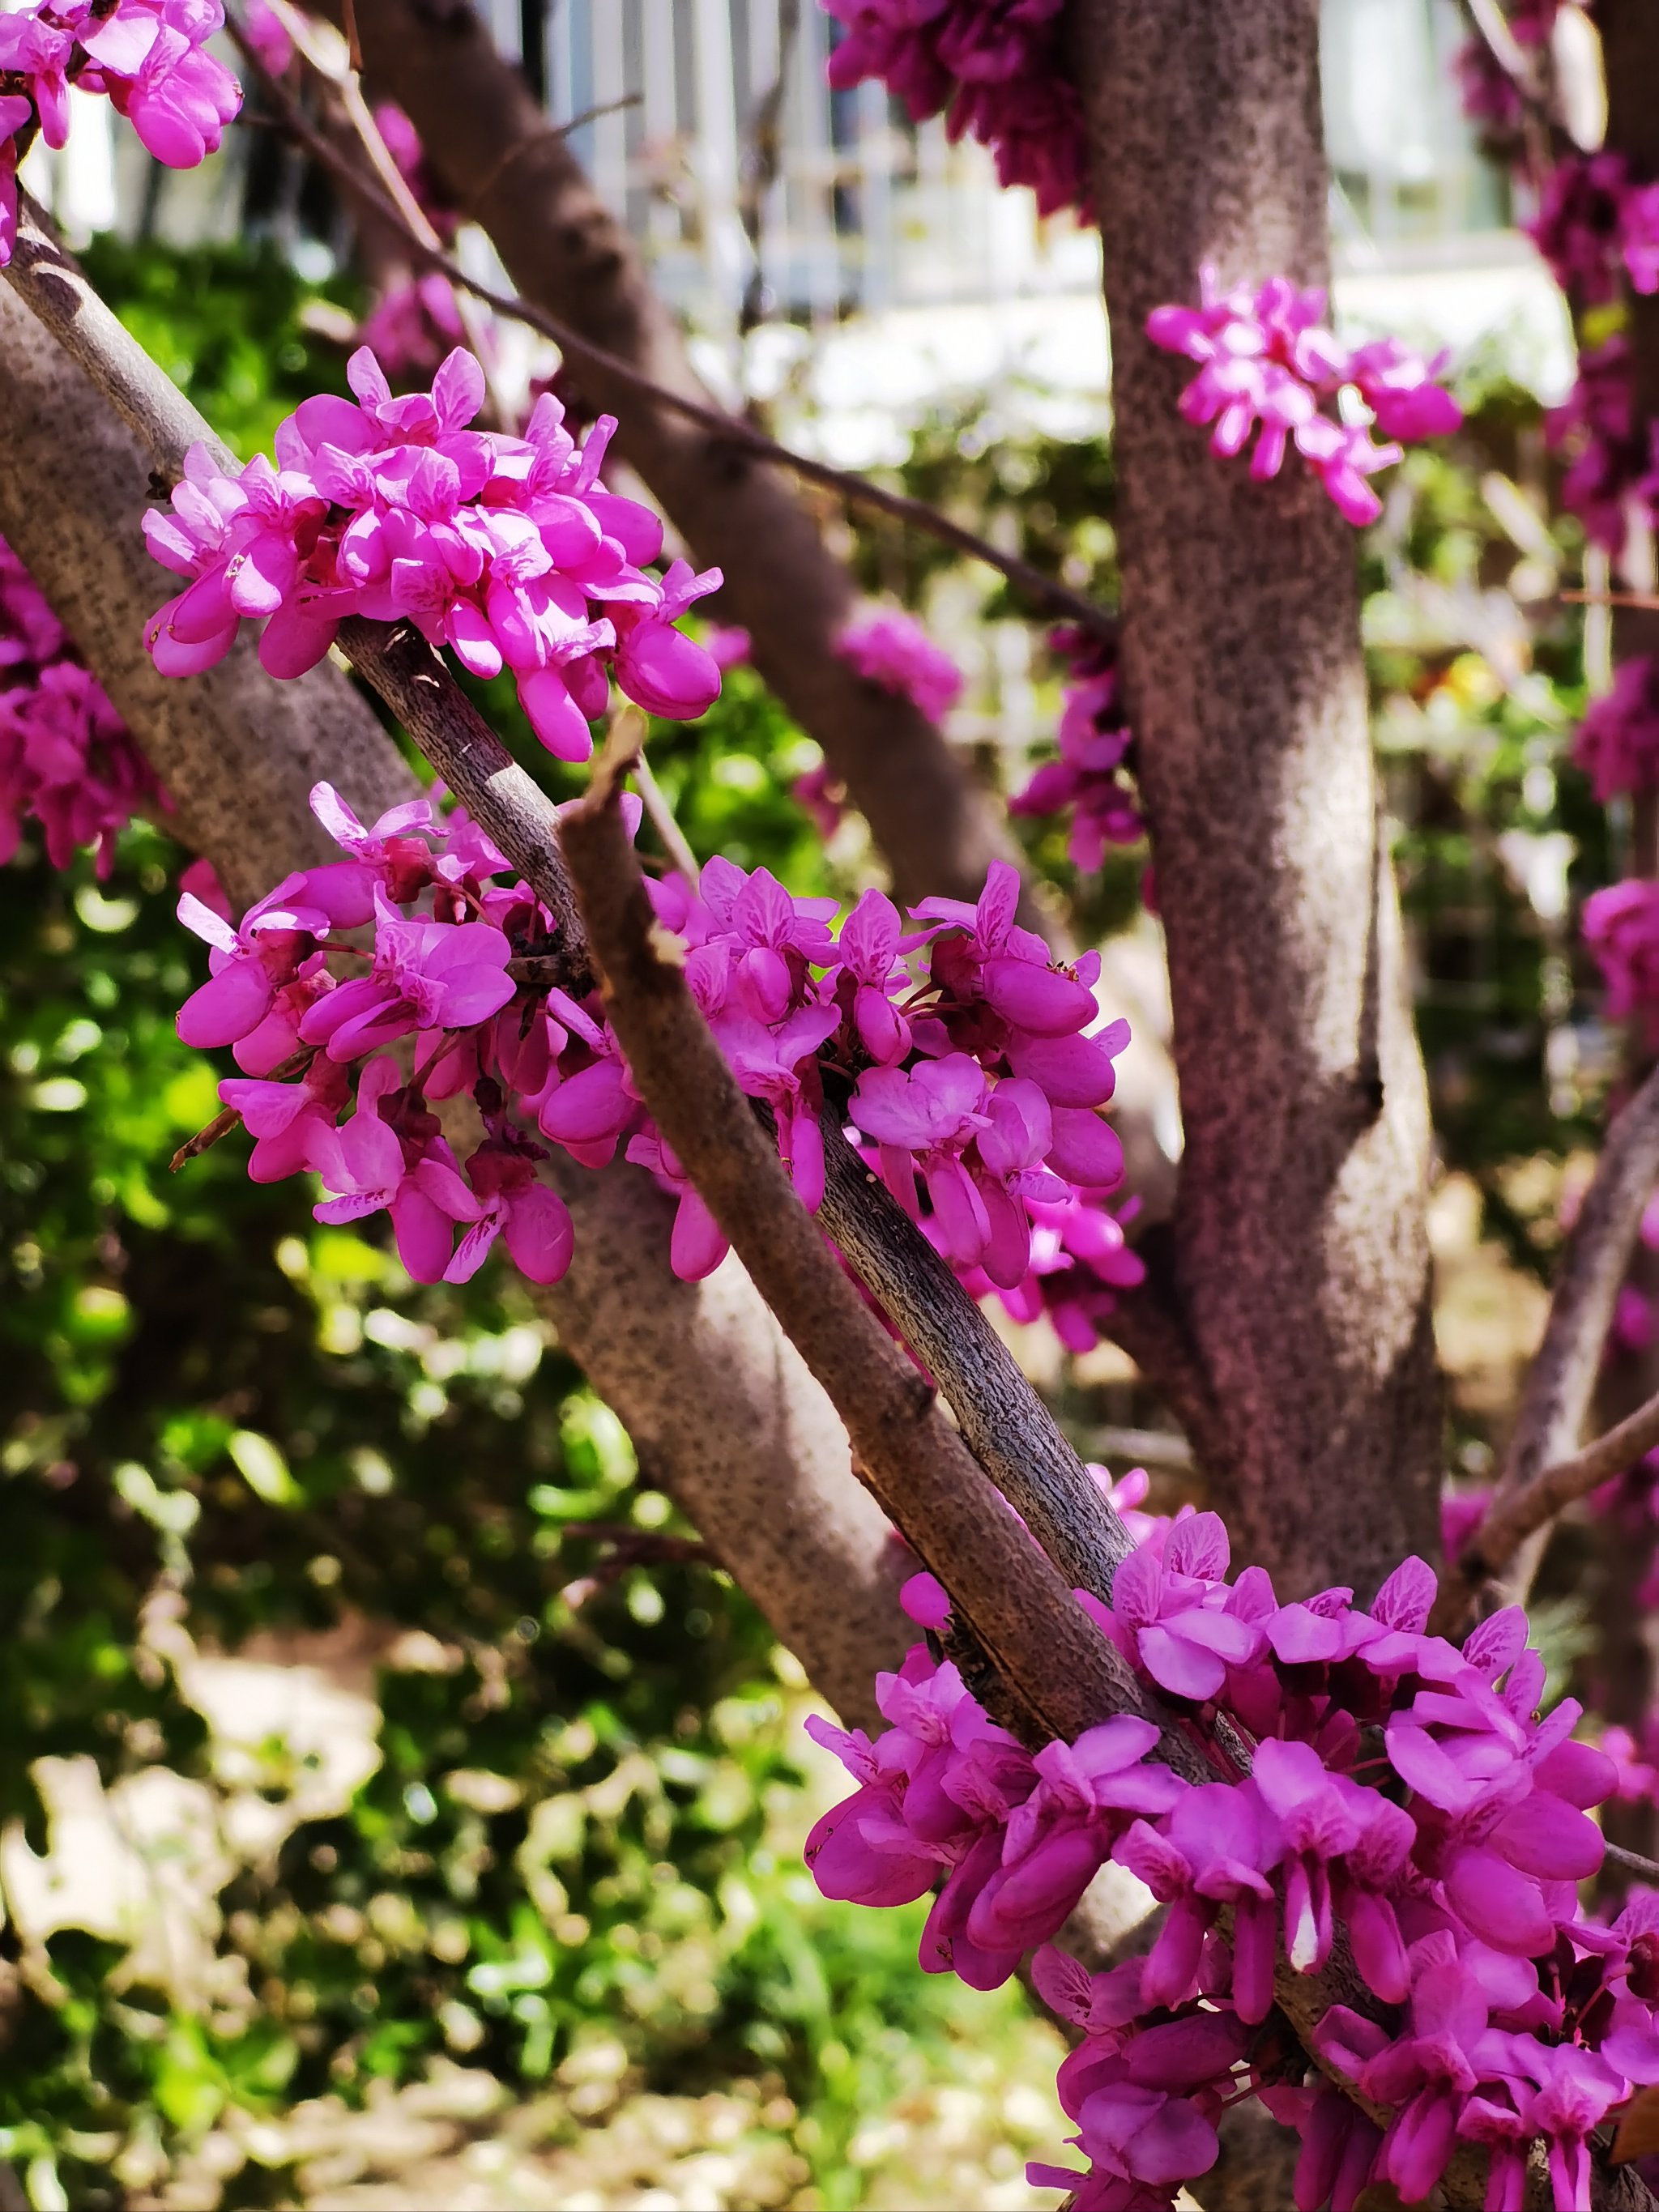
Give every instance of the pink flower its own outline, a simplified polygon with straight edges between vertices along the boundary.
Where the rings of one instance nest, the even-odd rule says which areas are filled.
[[[465,1231],[444,1273],[446,1280],[457,1283],[469,1281],[482,1265],[497,1236],[501,1237],[516,1267],[529,1280],[544,1285],[561,1281],[569,1265],[574,1244],[574,1228],[568,1209],[557,1194],[537,1180],[533,1164],[541,1149],[521,1141],[493,1140],[475,1150],[466,1164],[467,1178],[483,1211]]]
[[[930,721],[939,722],[959,698],[964,681],[951,657],[933,644],[917,622],[902,611],[874,611],[843,626],[836,645],[838,654],[863,678],[909,699]]]
[[[405,921],[377,883],[374,890],[376,934],[373,973],[343,983],[310,1012],[300,1026],[302,1041],[322,1045],[336,1060],[353,1060],[415,1030],[466,1029],[489,1018],[513,997],[514,985],[505,972],[511,949],[502,933],[483,922],[450,926],[434,921]]]
[[[1640,1018],[1650,1037],[1659,1038],[1659,884],[1638,878],[1604,887],[1586,899],[1583,918],[1585,939],[1603,975],[1607,988],[1607,1012],[1613,1019]]]
[[[390,1209],[400,1259],[415,1281],[431,1283],[441,1279],[451,1261],[455,1223],[477,1221],[483,1210],[461,1178],[448,1146],[437,1135],[402,1139],[381,1110],[400,1084],[398,1071],[390,1060],[376,1059],[359,1079],[356,1111],[339,1129],[319,1135],[311,1161],[326,1188],[338,1194],[313,1208],[317,1220],[333,1225],[356,1220],[382,1209]]]
[[[1129,1659],[1171,1694],[1203,1701],[1219,1692],[1230,1668],[1248,1666],[1261,1654],[1265,1641],[1261,1627],[1227,1607],[1230,1595],[1223,1580],[1231,1558],[1224,1528],[1214,1513],[1202,1513],[1171,1528],[1161,1561],[1148,1546],[1137,1550],[1116,1570],[1110,1608],[1079,1593],[1086,1609]]]
[[[1612,690],[1589,703],[1572,746],[1574,760],[1590,775],[1596,799],[1604,805],[1614,796],[1646,790],[1659,783],[1659,663],[1653,655],[1640,653],[1621,662],[1615,669]]]
[[[1199,1972],[1204,1940],[1224,1905],[1234,1912],[1232,1997],[1241,2019],[1254,2024],[1265,2019],[1273,2002],[1276,1913],[1271,1874],[1285,1848],[1278,1828],[1255,1787],[1213,1784],[1190,1789],[1179,1799],[1163,1832],[1138,1820],[1120,1840],[1113,1855],[1170,1908],[1143,1970],[1143,1993],[1146,2004],[1177,2005],[1191,1994]]]
[[[178,1031],[183,1042],[200,1049],[224,1046],[249,1035],[264,1018],[279,988],[294,978],[331,926],[326,911],[305,902],[307,878],[292,874],[248,912],[237,930],[187,892],[181,896],[177,909],[179,920],[212,948],[211,978],[191,995],[178,1016]]]
[[[1200,306],[1161,306],[1148,318],[1147,332],[1156,345],[1200,362],[1200,373],[1181,394],[1180,410],[1190,422],[1212,423],[1212,448],[1224,458],[1238,454],[1258,430],[1250,474],[1260,480],[1276,475],[1292,441],[1346,519],[1358,526],[1374,520],[1381,507],[1368,477],[1402,457],[1398,444],[1373,445],[1369,428],[1323,410],[1347,388],[1362,400],[1386,439],[1443,435],[1462,420],[1457,404],[1433,381],[1438,364],[1425,363],[1395,338],[1382,338],[1349,353],[1323,325],[1323,292],[1298,290],[1285,277],[1271,277],[1254,295],[1244,286],[1223,294],[1214,270],[1200,271]]]

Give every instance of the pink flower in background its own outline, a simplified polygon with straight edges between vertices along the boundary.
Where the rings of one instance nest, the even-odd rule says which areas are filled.
[[[1254,293],[1245,285],[1224,292],[1213,269],[1201,270],[1200,307],[1165,306],[1153,309],[1146,326],[1154,344],[1200,363],[1199,374],[1181,394],[1180,412],[1194,424],[1212,424],[1212,449],[1223,457],[1237,456],[1255,438],[1249,471],[1259,480],[1277,475],[1292,443],[1346,519],[1358,526],[1374,520],[1382,505],[1368,478],[1402,457],[1399,444],[1373,444],[1368,428],[1328,412],[1346,388],[1361,400],[1385,438],[1413,440],[1455,429],[1462,410],[1435,380],[1438,369],[1391,337],[1350,350],[1324,325],[1325,294],[1298,289],[1285,276],[1271,277]]]
[[[1072,863],[1086,874],[1099,872],[1107,846],[1133,844],[1146,834],[1136,798],[1121,775],[1134,738],[1123,714],[1115,642],[1079,630],[1054,631],[1050,644],[1068,657],[1071,665],[1057,735],[1060,759],[1038,768],[1024,790],[1008,801],[1011,814],[1036,817],[1073,810],[1067,850]]]
[[[1636,654],[1620,663],[1615,669],[1612,690],[1590,702],[1572,746],[1574,760],[1590,775],[1596,799],[1603,804],[1615,796],[1649,789],[1659,783],[1659,663],[1652,654]]]
[[[845,625],[836,643],[839,656],[865,678],[909,699],[927,719],[937,723],[957,703],[964,684],[962,674],[948,654],[933,644],[915,618],[901,611],[873,611]]]
[[[295,59],[295,46],[288,31],[268,0],[245,0],[241,18],[243,28],[263,67],[274,77],[283,77]]]
[[[1061,0],[821,0],[827,11],[846,28],[829,56],[828,81],[840,89],[877,77],[917,122],[944,112],[951,140],[969,135],[992,149],[1001,185],[1030,186],[1041,216],[1068,206],[1087,217],[1089,201],[1087,146],[1084,112],[1060,43]]]
[[[77,848],[94,848],[100,878],[112,870],[118,834],[137,812],[168,811],[166,798],[110,702],[76,653],[63,628],[9,547],[0,538],[0,862],[16,853],[27,820],[40,824],[48,858],[56,867],[67,867]]]
[[[1640,1018],[1650,1036],[1659,1040],[1659,884],[1639,878],[1603,887],[1586,899],[1583,912],[1583,936],[1607,981],[1608,1013],[1615,1019]]]

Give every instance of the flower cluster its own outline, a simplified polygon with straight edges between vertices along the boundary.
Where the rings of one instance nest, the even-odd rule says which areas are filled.
[[[1585,900],[1583,919],[1583,936],[1602,972],[1607,992],[1607,1012],[1615,1021],[1641,1017],[1650,1038],[1659,1042],[1659,881],[1632,878],[1600,889]]]
[[[75,651],[46,602],[5,542],[0,539],[0,862],[16,852],[25,817],[40,822],[51,864],[66,867],[77,848],[96,847],[98,873],[106,877],[113,863],[116,836],[137,810],[166,805],[155,780],[114,708]]]
[[[944,112],[952,142],[969,136],[992,149],[1002,186],[1030,185],[1042,216],[1069,206],[1087,218],[1090,198],[1086,130],[1080,100],[1063,65],[1060,43],[1060,0],[820,0],[829,14],[847,27],[828,61],[828,81],[836,88],[849,88],[866,78],[880,80],[917,123]]]
[[[1651,654],[1630,657],[1617,666],[1611,691],[1590,703],[1574,740],[1573,757],[1591,777],[1596,800],[1604,804],[1615,796],[1650,789],[1659,783],[1659,664]]]
[[[230,648],[244,618],[263,622],[259,658],[272,676],[296,677],[323,658],[348,614],[389,623],[407,619],[479,678],[512,670],[523,708],[540,741],[562,759],[584,760],[592,750],[589,723],[606,710],[610,676],[648,713],[683,720],[702,714],[720,691],[719,671],[704,649],[674,627],[676,617],[720,580],[677,560],[660,579],[647,572],[662,551],[662,525],[646,507],[603,489],[598,472],[615,420],[602,416],[580,449],[564,427],[561,403],[544,393],[521,436],[469,429],[484,399],[483,374],[474,356],[458,348],[439,367],[430,392],[394,397],[372,352],[354,353],[347,371],[358,404],[325,394],[307,400],[276,431],[276,465],[258,456],[237,474],[224,473],[204,448],[193,448],[168,514],[146,516],[146,535],[155,557],[191,581],[154,617],[146,640],[161,672],[183,677],[214,665]]]
[[[859,1784],[808,1838],[807,1861],[828,1895],[890,1905],[935,1892],[922,1946],[923,1966],[994,1986],[1039,1944],[1034,1978],[1049,2003],[1084,2031],[1058,2084],[1088,2171],[1033,2166],[1033,2183],[1073,2189],[1087,2212],[1151,2212],[1215,2162],[1219,2110],[1252,2092],[1303,2138],[1295,2202],[1345,2211],[1373,2180],[1421,2202],[1462,2142],[1489,2152],[1493,2207],[1519,2207],[1527,2148],[1542,2141],[1560,2212],[1585,2203],[1589,2134],[1638,2086],[1659,2081],[1659,1896],[1638,1895],[1610,1929],[1585,1919],[1575,1887],[1600,1867],[1603,1845],[1588,1811],[1615,1790],[1613,1761],[1571,1738],[1581,1709],[1571,1699],[1539,1718],[1545,1674],[1518,1607],[1489,1618],[1458,1648],[1426,1631],[1436,1577],[1422,1560],[1407,1559],[1363,1611],[1346,1588],[1282,1605],[1259,1567],[1229,1580],[1228,1540],[1214,1514],[1144,1522],[1107,1606],[1079,1591],[1078,1600],[1138,1674],[1201,1726],[1224,1714],[1250,1745],[1247,1772],[1215,1751],[1216,1780],[1192,1785],[1151,1761],[1152,1727],[1122,1717],[1032,1755],[989,1719],[933,1638],[878,1686],[886,1729],[875,1741],[812,1724]],[[1318,2057],[1390,2116],[1381,2129],[1320,2075],[1304,2084],[1258,2050],[1280,1949],[1294,1972],[1316,1973],[1330,1959],[1340,1925],[1374,2006],[1328,2008],[1316,2028]],[[1109,1857],[1137,1875],[1169,1910],[1148,1954],[1091,1978],[1050,1942]],[[947,1626],[945,1594],[926,1576],[906,1588],[912,1614],[933,1632]]]
[[[933,643],[919,623],[904,611],[879,610],[855,618],[842,627],[835,643],[837,653],[864,678],[909,699],[929,720],[938,724],[959,699],[964,682],[961,672],[949,655]]]
[[[1462,420],[1460,405],[1435,380],[1443,364],[1427,362],[1395,337],[1383,337],[1350,349],[1325,326],[1326,298],[1322,289],[1298,290],[1286,277],[1271,277],[1255,293],[1243,285],[1224,292],[1213,269],[1202,270],[1199,307],[1169,305],[1152,310],[1146,330],[1156,345],[1201,364],[1179,400],[1182,417],[1195,424],[1212,423],[1212,450],[1224,457],[1236,456],[1258,431],[1250,464],[1251,476],[1262,481],[1277,474],[1292,441],[1344,517],[1358,526],[1374,520],[1382,505],[1368,478],[1402,457],[1401,443],[1449,434]],[[1368,423],[1343,419],[1336,405],[1350,392],[1369,415]],[[1373,443],[1373,425],[1389,443]]]
[[[1134,794],[1122,778],[1133,734],[1124,716],[1115,641],[1086,631],[1066,629],[1054,632],[1050,642],[1071,661],[1057,735],[1060,759],[1039,767],[1026,787],[1008,802],[1012,814],[1042,817],[1071,810],[1072,817],[1067,849],[1072,864],[1086,874],[1100,870],[1107,846],[1133,844],[1144,836],[1144,823]]]
[[[1507,150],[1520,134],[1526,108],[1522,88],[1482,31],[1474,31],[1455,60],[1465,114]],[[1551,39],[1556,19],[1564,5],[1579,5],[1579,0],[1514,0],[1503,18],[1512,38],[1534,70]]]
[[[231,1047],[245,1075],[221,1085],[256,1139],[249,1170],[259,1181],[313,1169],[334,1193],[319,1218],[338,1220],[389,1208],[404,1262],[418,1279],[465,1279],[498,1230],[524,1273],[554,1280],[570,1256],[569,1217],[534,1173],[546,1141],[594,1169],[623,1151],[678,1199],[672,1265],[687,1280],[710,1273],[726,1250],[714,1221],[641,1104],[598,997],[574,997],[562,981],[557,924],[466,816],[412,801],[366,830],[329,786],[319,785],[312,804],[348,859],[289,877],[234,927],[187,895],[179,917],[211,946],[211,975],[180,1010],[179,1036],[198,1048]],[[1028,1319],[1048,1310],[1067,1341],[1094,1342],[1115,1286],[1139,1280],[1139,1267],[1101,1201],[1121,1177],[1121,1146],[1097,1110],[1110,1096],[1127,1024],[1096,1030],[1097,956],[1064,969],[1014,919],[1018,879],[1000,862],[976,907],[926,901],[909,936],[886,896],[869,890],[834,933],[835,900],[792,897],[763,868],[750,874],[717,857],[694,888],[676,874],[650,886],[659,921],[684,942],[686,979],[745,1093],[769,1104],[799,1195],[815,1211],[824,1188],[823,1113],[833,1105],[901,1202],[975,1291],[997,1291]],[[471,1090],[488,1133],[462,1176],[429,1103]],[[339,933],[373,926],[373,951],[352,952]],[[338,981],[325,954],[365,967]],[[410,1066],[383,1055],[410,1040]]]
[[[105,95],[131,123],[149,153],[170,167],[193,167],[220,145],[224,126],[239,112],[242,94],[235,79],[205,49],[205,42],[224,25],[221,0],[31,0],[31,4],[0,15],[0,266],[9,261],[16,229],[16,164],[33,128],[54,150],[68,142],[70,86]]]
[[[1619,297],[1622,278],[1639,295],[1659,291],[1659,182],[1637,183],[1623,155],[1601,152],[1563,158],[1556,163],[1544,185],[1538,213],[1526,228],[1564,291],[1583,307],[1606,304]]]
[[[1565,403],[1546,416],[1547,442],[1567,459],[1562,487],[1563,503],[1581,519],[1590,539],[1616,555],[1624,551],[1633,514],[1644,520],[1656,487],[1649,434],[1637,421],[1628,337],[1616,332],[1601,344],[1579,352],[1577,380]]]

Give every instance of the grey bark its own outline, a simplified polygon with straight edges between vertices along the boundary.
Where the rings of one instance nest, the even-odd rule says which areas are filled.
[[[871,1722],[874,1672],[896,1664],[910,1637],[893,1598],[902,1557],[878,1510],[853,1477],[845,1433],[819,1389],[735,1264],[701,1286],[678,1284],[666,1263],[672,1209],[642,1174],[626,1170],[607,1176],[571,1173],[564,1191],[576,1219],[576,1260],[547,1305],[562,1340],[627,1425],[648,1475],[674,1496],[825,1695],[849,1721]],[[244,647],[210,677],[174,683],[157,676],[141,642],[143,623],[170,587],[141,538],[153,466],[175,466],[177,455],[145,449],[7,285],[0,283],[0,525],[117,704],[177,805],[180,836],[211,858],[235,897],[253,898],[287,870],[335,855],[305,803],[312,782],[325,774],[368,815],[411,793],[413,780],[367,705],[339,672],[326,665],[299,684],[274,684]]]
[[[1173,1280],[1219,1414],[1206,1468],[1241,1553],[1270,1566],[1286,1596],[1334,1581],[1369,1590],[1406,1551],[1436,1554],[1440,1407],[1431,1331],[1425,1207],[1430,1137],[1424,1073],[1409,1015],[1401,937],[1370,747],[1352,532],[1293,454],[1274,483],[1251,483],[1243,461],[1222,462],[1176,407],[1192,365],[1157,350],[1144,334],[1153,306],[1195,300],[1206,262],[1230,283],[1285,273],[1304,285],[1328,281],[1327,170],[1321,131],[1315,0],[1072,0],[1073,52],[1090,117],[1112,342],[1126,676],[1167,938],[1186,1145],[1173,1229]]]

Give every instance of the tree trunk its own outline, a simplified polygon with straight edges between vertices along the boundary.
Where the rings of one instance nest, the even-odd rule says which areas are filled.
[[[1156,349],[1144,334],[1148,311],[1163,301],[1195,302],[1204,264],[1230,283],[1285,273],[1303,285],[1326,283],[1328,174],[1320,129],[1317,0],[1073,0],[1073,51],[1089,112],[1112,343],[1126,677],[1168,945],[1185,1144],[1174,1228],[1176,1285],[1218,1406],[1224,1443],[1206,1468],[1240,1552],[1279,1575],[1285,1596],[1339,1581],[1368,1592],[1406,1551],[1436,1554],[1441,1405],[1431,1333],[1425,1206],[1431,1138],[1423,1069],[1409,1014],[1401,931],[1369,740],[1352,532],[1294,453],[1273,483],[1251,483],[1244,460],[1219,460],[1176,406],[1191,366]]]

